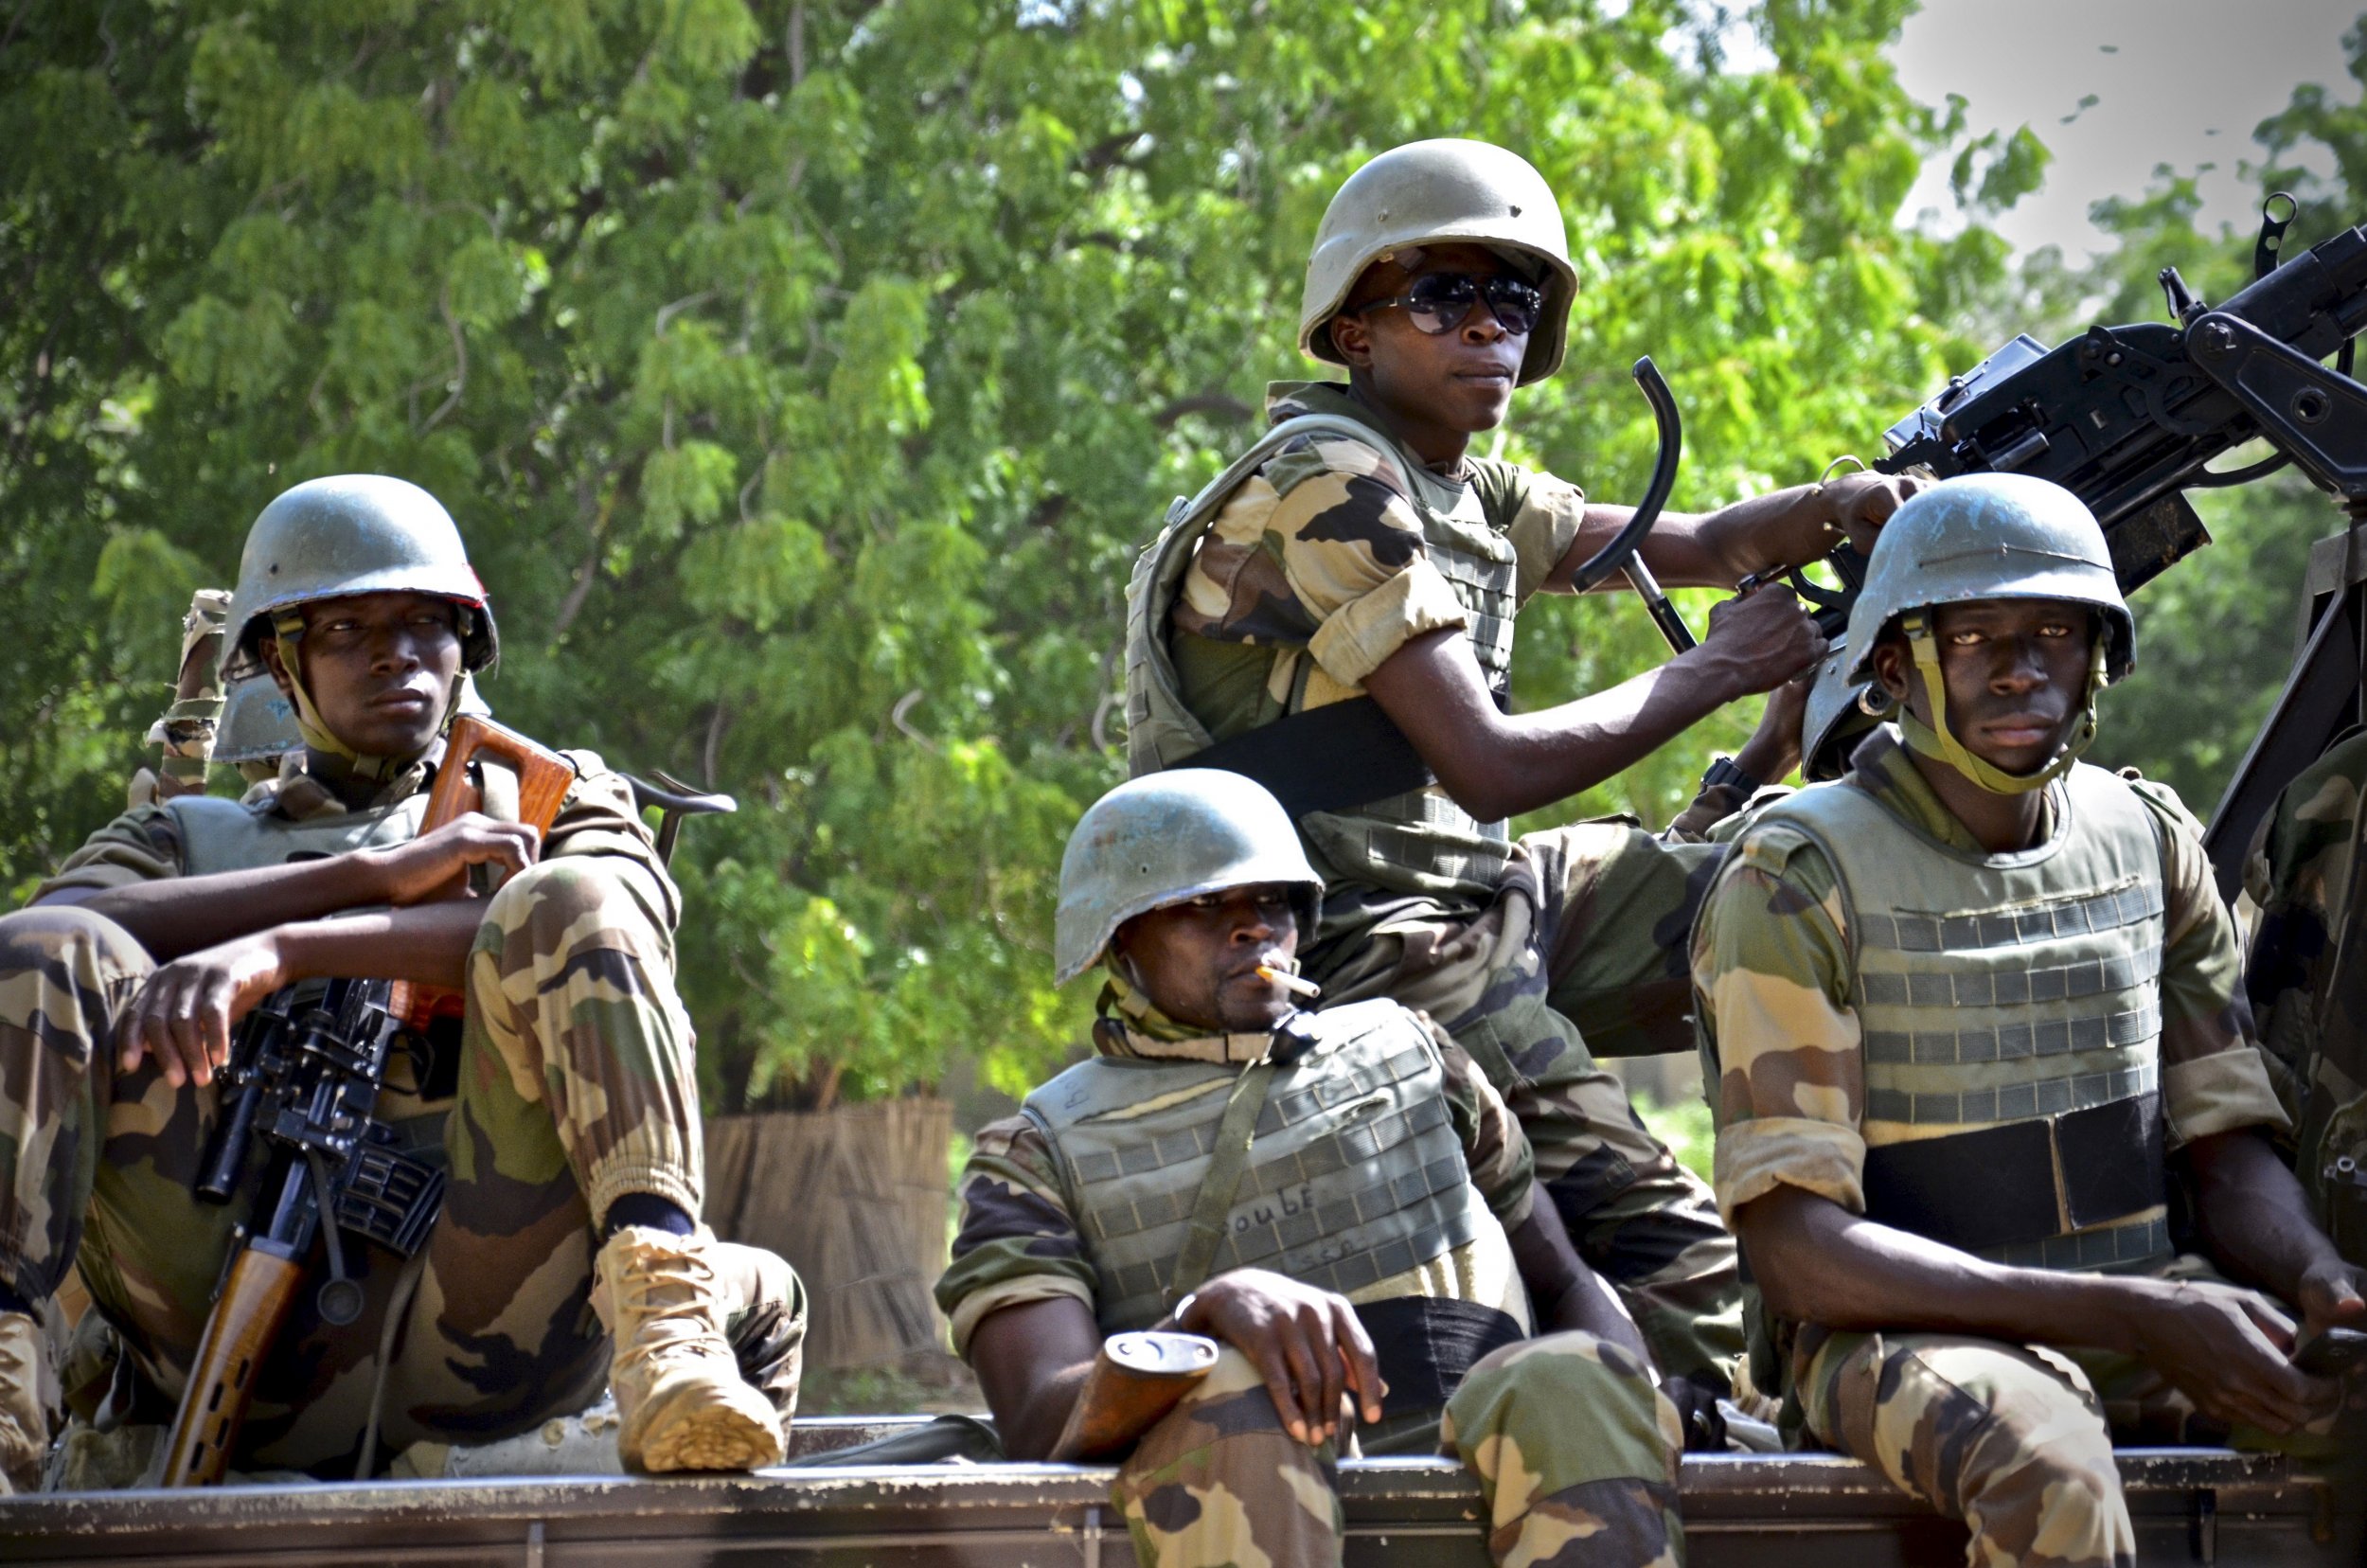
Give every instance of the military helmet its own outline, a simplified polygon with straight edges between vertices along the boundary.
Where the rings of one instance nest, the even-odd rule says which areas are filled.
[[[1523,384],[1553,375],[1563,358],[1568,315],[1576,284],[1557,200],[1538,169],[1513,151],[1477,140],[1440,138],[1405,144],[1375,157],[1344,181],[1321,221],[1306,276],[1298,337],[1303,352],[1332,364],[1344,363],[1330,337],[1329,323],[1369,266],[1399,250],[1463,241],[1516,253],[1542,263],[1546,308],[1527,345],[1518,381]]]
[[[1837,643],[1816,668],[1803,715],[1801,774],[1809,782],[1830,781],[1845,774],[1857,744],[1880,722],[1889,706],[1887,694],[1868,681],[1851,679],[1845,671],[1851,662],[1846,640]]]
[[[2028,475],[1985,472],[1944,480],[1909,499],[1880,530],[1848,624],[1845,645],[1853,651],[1843,675],[1851,682],[1872,679],[1872,650],[1885,626],[1907,611],[1943,604],[1994,598],[2041,598],[2088,604],[2102,614],[2107,629],[2103,674],[2109,682],[2120,680],[2135,664],[2135,624],[2120,590],[2101,528],[2086,505],[2062,486]]]
[[[485,593],[449,512],[428,491],[406,481],[383,475],[353,474],[312,479],[282,492],[265,508],[248,531],[227,620],[221,663],[225,682],[253,672],[256,641],[271,630],[273,613],[306,602],[376,593],[413,592],[440,596],[472,610],[463,639],[464,668],[476,671],[492,664],[498,652],[497,634]]]
[[[1222,770],[1184,768],[1150,774],[1116,786],[1088,809],[1068,840],[1061,864],[1055,935],[1056,984],[1063,984],[1099,961],[1119,926],[1141,914],[1224,889],[1263,884],[1290,884],[1297,890],[1302,934],[1311,935],[1323,884],[1309,864],[1287,811],[1264,787],[1241,775]]]

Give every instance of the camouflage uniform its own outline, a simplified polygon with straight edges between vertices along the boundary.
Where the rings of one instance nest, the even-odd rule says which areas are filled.
[[[1675,1506],[1678,1416],[1646,1369],[1627,1353],[1581,1332],[1506,1344],[1475,1363],[1443,1407],[1393,1407],[1360,1438],[1362,1452],[1456,1452],[1480,1478],[1490,1499],[1490,1550],[1504,1562],[1674,1563],[1682,1547]],[[1334,1447],[1302,1445],[1286,1433],[1252,1363],[1228,1346],[1204,1384],[1145,1435],[1115,1478],[1112,1499],[1127,1517],[1140,1562],[1164,1568],[1340,1563],[1344,1530],[1333,1477]],[[1095,1308],[1100,1280],[1065,1166],[1035,1121],[1018,1116],[982,1129],[962,1180],[962,1224],[936,1295],[964,1354],[980,1321],[1001,1309],[1063,1296]],[[1470,1179],[1498,1222],[1432,1262],[1348,1293],[1360,1307],[1409,1297],[1441,1298],[1501,1310],[1525,1333],[1531,1314],[1501,1226],[1523,1223],[1535,1201],[1531,1159],[1517,1124],[1468,1057],[1450,1039],[1434,1033],[1446,1069],[1444,1096]],[[1196,1037],[1114,980],[1097,1042],[1109,1055],[1213,1062],[1246,1060],[1225,1038]]]
[[[446,1167],[451,1184],[386,1379],[381,1456],[415,1441],[486,1441],[586,1406],[609,1375],[609,1340],[590,1307],[596,1219],[621,1193],[650,1192],[699,1212],[703,1160],[691,1029],[671,981],[678,900],[618,775],[577,752],[580,775],[534,864],[492,896],[468,961],[465,1024],[453,1082],[389,1081],[379,1109],[412,1152]],[[219,1207],[196,1201],[191,1187],[219,1103],[216,1086],[171,1089],[151,1057],[128,1076],[116,1070],[110,1027],[154,966],[128,932],[83,908],[50,903],[0,918],[0,1278],[42,1303],[78,1263],[105,1323],[89,1322],[67,1373],[69,1399],[103,1420],[166,1421],[186,1380],[243,1203]],[[347,1266],[365,1273],[368,1309],[349,1328],[325,1327],[306,1290],[259,1381],[237,1466],[351,1473],[378,1370],[377,1348],[401,1268],[394,1256],[347,1242]],[[745,1376],[786,1411],[794,1399],[804,1320],[802,1291],[783,1262],[756,1249],[717,1246],[713,1256],[739,1308],[730,1333]],[[182,874],[183,849],[171,812],[152,805],[133,810],[96,834],[43,890],[106,887]],[[310,824],[345,811],[293,756],[282,775],[252,795],[255,809]],[[425,787],[427,770],[416,767],[387,787],[382,805]],[[245,1190],[258,1191],[267,1153],[257,1139]]]
[[[1300,819],[1301,837],[1326,887],[1320,932],[1301,953],[1327,1005],[1386,995],[1431,1014],[1464,1042],[1520,1116],[1545,1181],[1584,1256],[1619,1290],[1665,1372],[1723,1380],[1742,1347],[1735,1252],[1706,1186],[1682,1169],[1636,1117],[1621,1084],[1593,1059],[1687,1048],[1684,939],[1719,852],[1691,829],[1659,838],[1625,821],[1593,822],[1508,842],[1463,817],[1435,785],[1418,805],[1425,864],[1391,865],[1389,846],[1414,836],[1366,811],[1316,812]],[[1166,631],[1182,702],[1219,742],[1286,716],[1361,697],[1364,677],[1416,635],[1459,627],[1478,636],[1475,615],[1430,557],[1398,457],[1358,439],[1316,433],[1292,439],[1240,484],[1211,525],[1181,583]],[[1494,459],[1469,457],[1462,472],[1514,567],[1505,614],[1535,593],[1570,548],[1583,519],[1584,495],[1566,482]],[[1280,383],[1268,393],[1271,419],[1320,413],[1370,422],[1339,386]],[[1509,656],[1509,618],[1486,629],[1495,655]],[[1687,822],[1711,820],[1741,801],[1699,802]]]
[[[2295,1128],[2288,1152],[2321,1223],[2349,1261],[2367,1264],[2367,992],[2349,923],[2358,918],[2361,791],[2367,787],[2367,729],[2342,737],[2283,793],[2247,865],[2246,887],[2254,923],[2247,985],[2276,1088]]]
[[[1938,1333],[1847,1333],[1760,1316],[1753,1346],[1757,1373],[1789,1394],[1787,1415],[1814,1438],[1878,1466],[1894,1482],[1975,1526],[1974,1561],[2098,1563],[2129,1561],[2134,1540],[2110,1457],[2111,1438],[2153,1443],[2218,1440],[2180,1393],[2131,1358]],[[1889,917],[1857,906],[1818,846],[1762,819],[1743,833],[1705,908],[1693,943],[1697,1015],[1719,1127],[1715,1185],[1725,1215],[1787,1184],[1864,1213],[1866,1152],[1949,1128],[1871,1115],[1856,993],[1856,923]],[[2137,783],[2131,789],[2161,831],[2163,936],[2158,983],[2160,1090],[2169,1146],[2240,1128],[2284,1125],[2237,990],[2238,955],[2232,918],[2217,896],[2196,824],[2165,788]],[[1817,788],[1863,790],[1924,837],[1975,857],[1983,853],[1885,728],[1859,749],[1848,780]],[[2159,1276],[2213,1278],[2200,1259],[2162,1257],[2140,1267]],[[2151,1232],[2162,1222],[2160,1205],[2091,1232]],[[2064,819],[2057,795],[2048,796],[2048,837]],[[2022,1057],[2036,1077],[2049,1059]]]

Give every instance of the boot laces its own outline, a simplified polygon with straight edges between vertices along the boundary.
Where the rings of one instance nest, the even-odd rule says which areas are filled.
[[[701,1248],[649,1249],[632,1257],[616,1279],[620,1322],[632,1324],[631,1341],[618,1348],[619,1359],[645,1360],[676,1354],[705,1355],[724,1347],[716,1299],[719,1273]]]

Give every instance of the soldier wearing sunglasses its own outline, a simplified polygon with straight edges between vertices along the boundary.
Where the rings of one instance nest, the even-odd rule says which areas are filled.
[[[1559,367],[1575,281],[1556,197],[1524,159],[1484,142],[1433,139],[1384,152],[1348,179],[1325,213],[1308,269],[1299,341],[1346,381],[1277,383],[1268,394],[1272,430],[1170,520],[1136,568],[1129,598],[1130,766],[1136,775],[1185,764],[1248,773],[1284,800],[1328,890],[1305,958],[1328,1005],[1387,994],[1448,1025],[1523,1120],[1546,1184],[1588,1263],[1619,1287],[1666,1374],[1721,1393],[1743,1347],[1734,1249],[1708,1191],[1643,1129],[1598,1057],[1688,1049],[1685,937],[1716,850],[1693,831],[1790,771],[1798,755],[1798,689],[1785,685],[1824,654],[1824,642],[1789,592],[1772,588],[1720,606],[1700,647],[1620,685],[1539,712],[1508,711],[1514,616],[1533,593],[1570,590],[1571,574],[1626,523],[1628,508],[1592,504],[1566,480],[1470,453],[1470,439],[1505,420],[1515,389]],[[1700,516],[1664,515],[1642,553],[1663,583],[1732,587],[1745,576],[1817,559],[1845,532],[1864,544],[1913,484],[1861,475],[1777,492]],[[1597,823],[1512,839],[1505,819],[1552,805],[1612,776],[1728,702],[1784,691],[1743,753],[1714,767],[1682,831]]]

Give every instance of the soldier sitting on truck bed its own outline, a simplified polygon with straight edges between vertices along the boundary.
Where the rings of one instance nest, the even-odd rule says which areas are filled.
[[[1563,478],[1473,452],[1472,439],[1503,425],[1519,387],[1550,379],[1561,365],[1576,281],[1557,194],[1518,153],[1484,142],[1435,138],[1383,151],[1347,178],[1329,204],[1312,243],[1298,325],[1300,347],[1342,379],[1270,385],[1267,431],[1180,513],[1136,566],[1128,599],[1129,768],[1226,767],[1261,779],[1288,803],[1327,891],[1319,927],[1302,933],[1307,966],[1335,1003],[1384,995],[1433,1013],[1468,1049],[1521,1119],[1546,1186],[1586,1258],[1619,1290],[1665,1369],[1722,1393],[1742,1347],[1734,1248],[1707,1191],[1635,1117],[1622,1085],[1596,1059],[1688,1048],[1684,941],[1717,851],[1614,820],[1512,837],[1504,819],[1554,806],[1615,775],[1732,700],[1776,687],[1823,654],[1823,640],[1789,591],[1776,586],[1719,609],[1701,646],[1620,686],[1533,711],[1509,712],[1517,612],[1537,594],[1572,592],[1573,575],[1628,524],[1628,508],[1594,504]],[[1701,516],[1663,515],[1638,557],[1665,582],[1718,586],[1822,555],[1847,530],[1863,542],[1915,482],[1863,473],[1753,498]],[[1714,768],[1704,785],[1731,807],[1790,770],[1785,747],[1759,744]],[[1420,764],[1409,772],[1372,765],[1393,751]]]
[[[983,1129],[962,1181],[963,1222],[937,1294],[1015,1458],[1053,1452],[1106,1334],[1161,1327],[1212,1336],[1224,1349],[1207,1379],[1144,1434],[1120,1470],[1114,1490],[1145,1568],[1339,1564],[1344,1531],[1330,1467],[1361,1418],[1363,1452],[1458,1452],[1487,1490],[1499,1562],[1673,1563],[1682,1547],[1674,1500],[1678,1413],[1654,1385],[1642,1338],[1606,1286],[1579,1259],[1537,1184],[1520,1127],[1468,1058],[1423,1016],[1384,999],[1305,1013],[1293,1002],[1294,953],[1322,893],[1287,814],[1260,786],[1230,772],[1177,770],[1118,787],[1091,808],[1072,836],[1062,864],[1055,960],[1063,982],[1099,962],[1106,971],[1095,1057],[1035,1091],[1018,1117]]]
[[[692,1029],[673,989],[676,895],[622,779],[588,752],[547,835],[476,812],[421,836],[426,793],[465,674],[492,661],[494,620],[452,519],[429,493],[396,478],[347,475],[296,486],[261,512],[246,543],[222,654],[229,672],[258,659],[294,704],[306,745],[244,803],[195,795],[134,809],[94,835],[22,912],[0,918],[0,1492],[37,1483],[57,1412],[58,1376],[36,1321],[76,1264],[119,1350],[102,1421],[165,1422],[184,1387],[243,1203],[202,1204],[192,1191],[235,1023],[268,993],[311,976],[396,978],[463,990],[465,1025],[413,1082],[389,1080],[377,1108],[414,1152],[447,1167],[450,1184],[390,1365],[378,1359],[401,1270],[374,1256],[360,1320],[330,1327],[305,1291],[261,1371],[234,1466],[351,1475],[377,1391],[387,1446],[496,1438],[589,1404],[613,1381],[625,1463],[649,1470],[751,1467],[778,1461],[796,1382],[805,1308],[794,1275],[772,1254],[717,1242],[698,1222],[703,1171]],[[489,900],[459,891],[479,864],[508,872]]]
[[[1989,475],[1949,480],[1908,502],[1883,532],[1847,632],[1856,680],[1871,674],[1901,711],[1856,751],[1848,775],[1770,807],[1745,830],[1707,900],[1695,940],[1695,988],[1719,1124],[1715,1184],[1766,1307],[1766,1375],[1782,1379],[1788,1417],[1973,1528],[1972,1562],[2128,1563],[2136,1544],[2110,1443],[2240,1440],[2305,1450],[2339,1412],[2340,1386],[2293,1364],[2296,1343],[2362,1314],[2361,1279],[2309,1221],[2303,1193],[2264,1135],[2285,1128],[2239,995],[2236,932],[2213,882],[2195,823],[2167,790],[2076,761],[2094,732],[2097,688],[2131,668],[2134,633],[2095,520],[2071,492],[2031,477]],[[2199,1257],[2175,1252],[2164,1159],[2191,1178]]]

